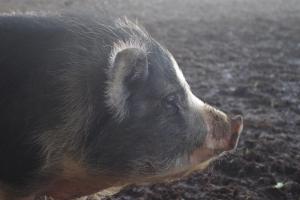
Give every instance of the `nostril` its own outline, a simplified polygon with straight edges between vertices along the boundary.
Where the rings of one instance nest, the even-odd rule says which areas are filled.
[[[238,115],[234,116],[231,120],[231,129],[232,133],[241,133],[241,132],[243,128],[243,117],[241,115]]]

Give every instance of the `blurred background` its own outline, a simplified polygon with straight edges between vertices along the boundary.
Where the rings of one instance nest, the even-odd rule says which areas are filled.
[[[0,12],[29,11],[57,13],[66,12],[98,13],[116,18],[126,16],[131,19],[138,20],[150,33],[155,38],[172,52],[182,69],[195,94],[202,99],[228,113],[237,114],[242,113],[245,118],[245,126],[237,152],[220,159],[203,172],[197,172],[186,178],[170,183],[163,183],[144,186],[131,185],[112,197],[105,197],[105,199],[116,200],[151,199],[159,200],[174,199],[205,199],[209,200],[220,199],[260,199],[299,200],[300,192],[300,63],[300,0],[294,0],[154,0],[148,1],[134,0],[0,0]],[[92,200],[100,199],[100,194],[82,198]]]

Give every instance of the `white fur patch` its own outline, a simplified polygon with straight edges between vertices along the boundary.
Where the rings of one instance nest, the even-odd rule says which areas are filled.
[[[184,88],[189,89],[189,86],[184,76],[182,71],[179,67],[176,61],[173,56],[169,53],[169,56],[172,62],[172,65],[175,71],[177,77],[180,83]]]
[[[127,108],[126,101],[128,97],[123,86],[123,82],[122,75],[120,74],[116,74],[116,75],[112,77],[111,75],[115,60],[118,53],[126,49],[131,48],[136,48],[141,50],[147,54],[147,49],[144,43],[139,40],[131,39],[127,41],[122,41],[122,40],[115,43],[114,43],[109,59],[109,69],[108,67],[107,72],[109,79],[107,83],[106,94],[107,99],[106,103],[111,110],[117,120],[121,121],[123,120],[127,113]]]
[[[109,65],[107,70],[107,74],[109,78],[107,83],[106,94],[107,99],[106,103],[111,110],[117,120],[118,119],[119,121],[123,120],[127,113],[126,103],[127,97],[123,87],[122,78],[118,78],[118,74],[112,78],[111,74],[117,54],[122,51],[129,48],[135,48],[139,49],[147,55],[148,54],[147,49],[147,44],[152,41],[149,40],[150,36],[141,28],[136,24],[130,21],[125,18],[116,22],[116,27],[119,28],[130,36],[130,38],[126,40],[119,40],[113,43],[112,49],[110,53],[109,60]],[[125,93],[122,95],[123,91]]]
[[[203,110],[206,104],[192,93],[192,92],[189,85],[186,80],[181,69],[179,67],[176,61],[172,55],[170,53],[169,57],[170,56],[172,63],[172,65],[174,69],[179,82],[185,90],[188,97],[188,99],[191,105],[198,109]]]
[[[187,91],[188,99],[191,105],[196,108],[201,109],[199,110],[204,111],[204,109],[206,105],[206,103],[205,103],[193,94],[191,90],[189,89],[191,88],[186,89]]]
[[[145,44],[146,43],[142,41],[134,38],[130,38],[130,39],[126,41],[120,40],[119,41],[114,43],[109,58],[109,68],[112,68],[114,64],[115,59],[117,54],[123,50],[130,48],[136,48],[142,50],[147,56],[147,48]]]
[[[117,53],[127,48],[136,48],[140,49],[145,52],[146,55],[147,53],[147,49],[146,44],[150,37],[148,33],[136,24],[138,23],[136,22],[134,23],[129,20],[126,18],[122,19],[120,19],[116,20],[115,24],[117,28],[120,28],[123,32],[128,33],[131,37],[125,41],[124,40],[120,40],[114,43],[113,46],[109,59],[110,67],[112,67]]]

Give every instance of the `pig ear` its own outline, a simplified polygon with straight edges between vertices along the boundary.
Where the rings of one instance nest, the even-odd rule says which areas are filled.
[[[146,54],[142,49],[134,48],[127,48],[117,53],[113,62],[113,67],[111,73],[111,77],[117,79],[122,78],[123,82],[127,84],[131,84],[132,82],[141,81],[146,79],[148,74],[148,63]]]
[[[109,79],[107,93],[107,103],[112,110],[112,111],[119,119],[123,119],[127,112],[127,105],[126,107],[127,100],[131,92],[130,87],[139,85],[147,79],[148,75],[148,62],[146,53],[142,49],[134,48],[127,48],[118,52],[115,57],[112,61],[112,67],[113,68],[109,69],[108,76]]]

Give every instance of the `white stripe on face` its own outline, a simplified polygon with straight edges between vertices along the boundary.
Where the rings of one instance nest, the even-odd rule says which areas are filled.
[[[170,58],[172,63],[172,67],[174,68],[176,75],[179,81],[182,86],[182,87],[186,88],[188,87],[189,89],[189,86],[187,82],[188,81],[186,81],[181,69],[179,67],[176,61],[173,56],[169,53]]]
[[[174,69],[179,82],[184,89],[187,95],[188,100],[191,105],[192,106],[201,110],[203,110],[206,104],[192,93],[192,92],[189,85],[186,80],[182,72],[173,56],[170,53],[170,58],[172,62],[172,65]]]
[[[189,88],[187,91],[188,99],[189,103],[190,101],[191,106],[195,106],[193,107],[200,109],[202,111],[204,111],[205,106],[206,108],[206,103],[205,103],[193,94],[191,90]]]

